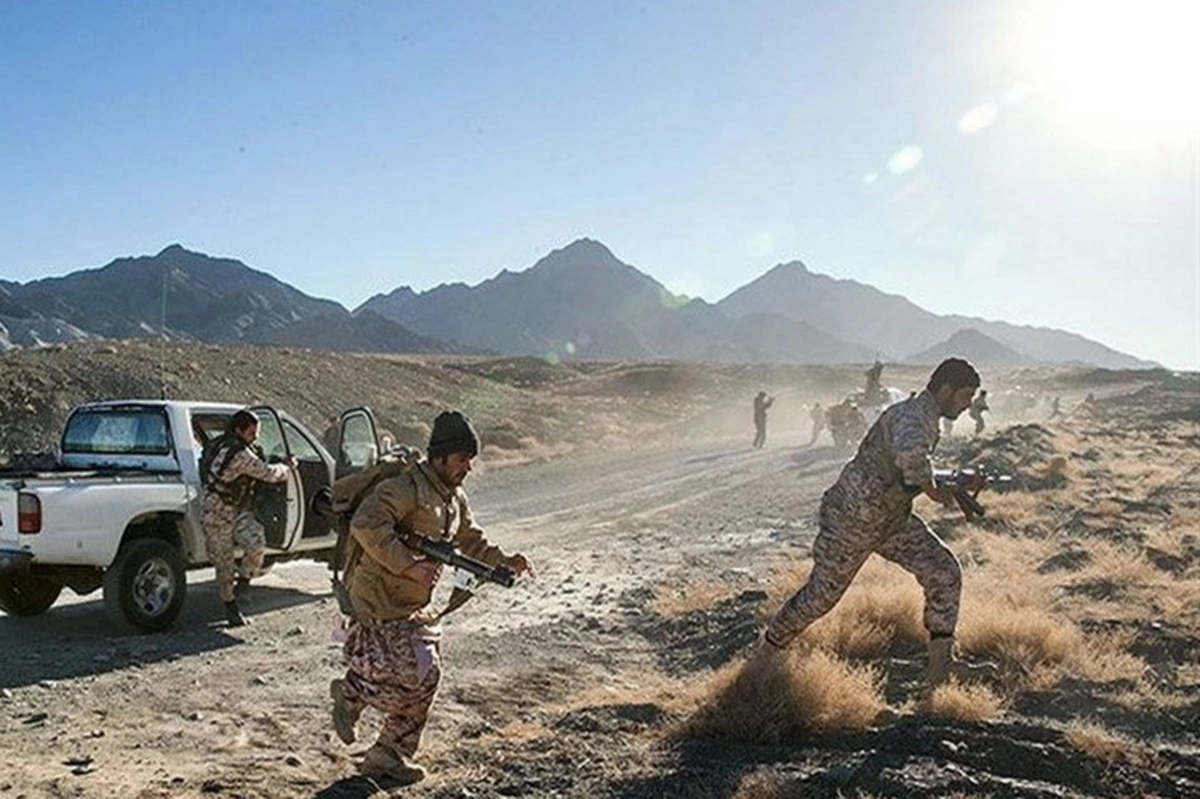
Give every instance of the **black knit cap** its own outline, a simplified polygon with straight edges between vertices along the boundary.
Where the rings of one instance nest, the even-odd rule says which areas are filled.
[[[442,411],[435,419],[427,451],[430,459],[446,456],[455,453],[466,453],[473,457],[478,454],[480,447],[480,440],[469,418],[458,410]]]

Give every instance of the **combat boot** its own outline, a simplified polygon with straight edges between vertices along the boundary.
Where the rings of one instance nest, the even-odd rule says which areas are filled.
[[[227,623],[229,627],[239,627],[250,623],[242,614],[236,600],[225,603],[225,614]]]
[[[334,729],[341,742],[352,745],[356,740],[356,725],[364,706],[347,698],[345,694],[345,682],[341,679],[333,679],[330,684],[330,695],[333,701],[332,712],[332,720]]]
[[[421,766],[379,745],[375,744],[367,750],[358,768],[364,776],[390,779],[401,785],[413,784],[424,779],[427,771]]]
[[[926,689],[930,691],[946,682],[952,677],[964,680],[995,678],[998,674],[998,668],[991,663],[972,664],[954,657],[953,652],[954,640],[952,636],[941,636],[930,639],[928,646],[928,660],[924,678]]]

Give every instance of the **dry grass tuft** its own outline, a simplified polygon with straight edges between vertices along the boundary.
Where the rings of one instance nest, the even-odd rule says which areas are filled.
[[[882,697],[880,674],[875,668],[848,664],[821,650],[761,654],[748,660],[731,664],[716,674],[710,686],[708,700],[682,726],[680,732],[687,737],[711,738],[773,744],[796,739],[808,733],[866,729],[886,706]]]
[[[648,603],[647,608],[655,614],[666,617],[674,617],[701,610],[710,610],[714,605],[735,595],[735,590],[728,582],[697,582],[684,585],[680,584],[659,587],[653,599]]]
[[[1123,736],[1097,723],[1077,720],[1071,723],[1064,733],[1064,739],[1071,746],[1077,750],[1100,760],[1111,763],[1125,763],[1147,767],[1154,764],[1155,758],[1153,751],[1144,745]]]
[[[959,641],[964,650],[983,654],[1009,664],[1029,668],[1041,665],[1080,661],[1087,651],[1085,637],[1077,627],[1068,621],[1051,613],[1031,598],[1018,599],[1009,594],[1003,601],[986,603],[980,599],[972,600],[963,620]]]
[[[808,785],[800,785],[778,776],[756,772],[742,779],[730,799],[811,799],[820,795],[818,790]]]
[[[977,684],[965,684],[953,680],[935,689],[930,698],[929,711],[935,716],[966,722],[981,722],[997,718],[1003,713],[1007,702],[986,686]]]

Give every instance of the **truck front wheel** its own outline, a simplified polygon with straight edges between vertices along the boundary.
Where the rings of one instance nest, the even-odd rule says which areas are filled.
[[[36,616],[48,610],[55,602],[63,587],[63,583],[52,578],[34,574],[24,574],[0,578],[0,610],[14,616]]]
[[[186,588],[186,577],[183,559],[176,548],[163,540],[151,538],[136,538],[123,543],[113,564],[105,573],[103,581],[103,592],[106,608],[111,618],[120,625],[129,625],[145,631],[158,631],[166,628],[174,621],[182,609]]]

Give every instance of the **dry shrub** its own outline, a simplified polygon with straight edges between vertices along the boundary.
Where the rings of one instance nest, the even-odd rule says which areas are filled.
[[[709,610],[718,603],[735,595],[735,589],[727,582],[698,582],[659,587],[654,598],[646,605],[650,611],[664,617],[674,617],[701,610]]]
[[[929,703],[929,711],[935,716],[966,722],[982,722],[999,717],[1005,708],[1005,701],[986,686],[978,684],[966,684],[953,680],[936,688],[931,695]]]
[[[1200,686],[1200,663],[1195,664],[1185,664],[1180,666],[1177,670],[1175,676],[1175,683],[1179,688]]]
[[[728,665],[714,676],[707,701],[682,726],[680,732],[687,737],[712,738],[771,744],[798,739],[806,734],[840,730],[862,730],[869,726],[886,706],[882,696],[880,673],[873,667],[852,665],[820,650],[766,653]]]
[[[1126,763],[1143,766],[1151,766],[1154,761],[1154,753],[1142,744],[1121,735],[1095,722],[1077,720],[1070,723],[1064,733],[1064,738],[1067,743],[1077,750],[1100,760],[1111,763]]]
[[[987,518],[998,523],[1002,523],[1017,530],[1034,527],[1043,520],[1046,512],[1046,498],[1040,494],[1010,492],[1003,495],[981,495],[980,499],[987,509]]]
[[[1093,558],[1085,568],[1079,572],[1079,579],[1102,579],[1116,586],[1127,588],[1156,583],[1162,580],[1162,574],[1149,562],[1141,551],[1137,551],[1103,542],[1096,542],[1088,546]]]
[[[653,669],[642,669],[624,676],[617,676],[610,680],[592,683],[589,687],[577,694],[572,695],[562,706],[563,712],[583,708],[610,705],[655,704],[668,713],[676,714],[693,713],[708,697],[708,686],[701,680],[674,680]]]
[[[964,650],[987,655],[1008,663],[1028,667],[1044,664],[1058,664],[1077,661],[1085,651],[1085,640],[1081,631],[1069,621],[1053,614],[1028,593],[1016,594],[1008,593],[999,601],[986,601],[980,596],[969,601],[960,630],[959,643]]]
[[[1079,659],[1066,664],[1071,671],[1078,676],[1091,681],[1105,683],[1121,680],[1141,680],[1146,673],[1147,665],[1144,660],[1126,650],[1128,636],[1098,634],[1086,636],[1084,648],[1079,652]]]
[[[553,734],[544,724],[532,721],[514,721],[484,737],[511,742],[524,742],[536,740],[547,737]]]
[[[818,789],[809,785],[799,784],[795,781],[790,781],[778,776],[756,772],[742,779],[730,799],[808,799],[822,795]]]
[[[923,601],[920,588],[912,577],[898,567],[878,558],[871,558],[857,575],[845,594],[833,610],[806,630],[803,636],[805,643],[828,651],[844,659],[867,659],[885,654],[895,641],[923,641],[926,636],[919,616]],[[772,581],[773,586],[787,585],[787,596],[807,580],[808,568],[790,571],[787,575],[777,575]]]
[[[1154,711],[1159,712],[1186,707],[1191,704],[1191,699],[1188,695],[1180,693],[1171,693],[1163,690],[1143,677],[1137,680],[1132,689],[1106,694],[1115,703],[1132,711]]]

